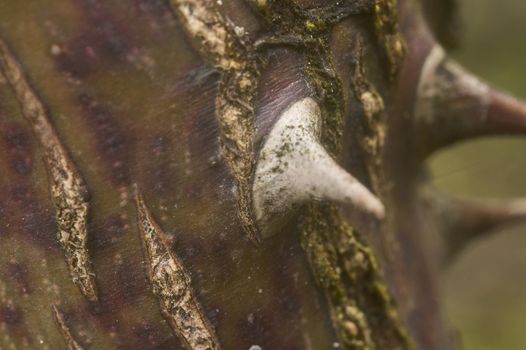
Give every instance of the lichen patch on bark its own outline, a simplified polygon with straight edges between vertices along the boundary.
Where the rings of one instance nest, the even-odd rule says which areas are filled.
[[[358,234],[343,220],[334,206],[325,204],[311,204],[302,218],[302,244],[313,267],[316,280],[325,291],[331,308],[331,314],[342,348],[366,350],[381,349],[397,349],[402,350],[413,349],[411,342],[398,316],[395,305],[382,279],[378,264],[372,251],[361,240]]]
[[[25,76],[21,66],[4,41],[0,38],[0,69],[19,102],[23,115],[31,125],[34,133],[44,151],[44,157],[46,168],[49,174],[50,190],[55,209],[58,228],[57,238],[65,257],[73,282],[77,284],[83,295],[90,301],[98,301],[94,275],[89,257],[87,246],[88,235],[86,226],[89,206],[86,185],[81,175],[55,130],[44,106]]]
[[[138,217],[139,234],[144,247],[149,279],[152,285],[153,292],[159,300],[161,313],[183,344],[190,350],[213,350],[220,349],[220,345],[211,325],[201,308],[192,288],[190,275],[179,258],[171,252],[166,240],[165,234],[155,221],[151,213],[145,204],[141,195],[137,193],[136,198]]]

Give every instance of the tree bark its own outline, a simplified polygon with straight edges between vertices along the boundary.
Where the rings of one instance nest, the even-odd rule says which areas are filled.
[[[0,247],[0,349],[17,349],[442,349],[458,348],[452,332],[443,320],[437,286],[438,269],[467,243],[499,225],[522,220],[526,214],[523,202],[483,206],[445,197],[427,186],[422,161],[437,149],[470,137],[524,132],[526,109],[521,103],[488,87],[447,59],[434,37],[447,47],[455,45],[453,2],[402,0],[319,1],[315,0],[138,0],[134,1],[66,0],[48,1],[2,1],[0,8]]]

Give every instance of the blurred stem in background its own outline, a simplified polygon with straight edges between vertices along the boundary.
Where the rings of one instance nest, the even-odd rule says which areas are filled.
[[[507,350],[526,349],[526,334],[523,329],[526,319],[526,255],[523,250],[526,245],[526,225],[503,231],[470,247],[462,257],[453,264],[444,276],[444,294],[447,299],[447,308],[451,323],[459,330],[466,350]],[[455,58],[472,71],[498,87],[504,88],[521,98],[526,99],[526,24],[524,18],[526,3],[522,0],[504,0],[497,3],[490,0],[459,0],[463,24],[461,48],[454,53]],[[526,140],[522,138],[491,138],[462,144],[436,155],[429,164],[435,185],[456,195],[465,196],[500,197],[504,198],[526,196]]]

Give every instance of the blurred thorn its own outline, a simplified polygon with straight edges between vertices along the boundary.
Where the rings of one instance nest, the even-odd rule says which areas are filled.
[[[380,200],[355,178],[340,166],[334,160],[320,143],[319,139],[321,131],[321,113],[318,104],[311,98],[306,98],[293,104],[280,118],[270,133],[260,153],[256,167],[255,180],[253,187],[254,195],[254,207],[259,226],[264,236],[268,237],[277,231],[276,227],[284,224],[300,205],[311,200],[327,200],[343,204],[350,207],[351,211],[363,213],[378,220],[383,219],[386,210]]]
[[[439,46],[435,46],[428,56],[422,70],[418,87],[414,113],[414,125],[415,151],[419,159],[423,159],[435,151],[460,141],[483,136],[494,135],[526,135],[526,104],[504,93],[496,91],[447,57],[443,49]]]
[[[446,267],[451,264],[460,253],[473,242],[486,237],[508,226],[517,224],[526,223],[526,199],[519,199],[482,201],[462,199],[449,196],[436,190],[427,190],[422,193],[422,197],[429,215],[430,225],[435,225],[443,243],[442,265]]]

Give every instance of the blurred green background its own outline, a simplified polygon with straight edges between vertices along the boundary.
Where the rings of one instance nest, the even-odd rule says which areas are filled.
[[[443,290],[446,300],[449,322],[461,332],[462,342],[467,350],[517,350],[526,349],[526,225],[505,230],[468,248],[443,276]],[[452,55],[470,70],[496,86],[505,89],[526,101],[526,0],[459,0],[463,23],[461,48]],[[526,196],[526,138],[488,138],[459,145],[438,154],[429,161],[435,184],[442,189],[454,194],[476,198],[498,197],[502,198]]]

